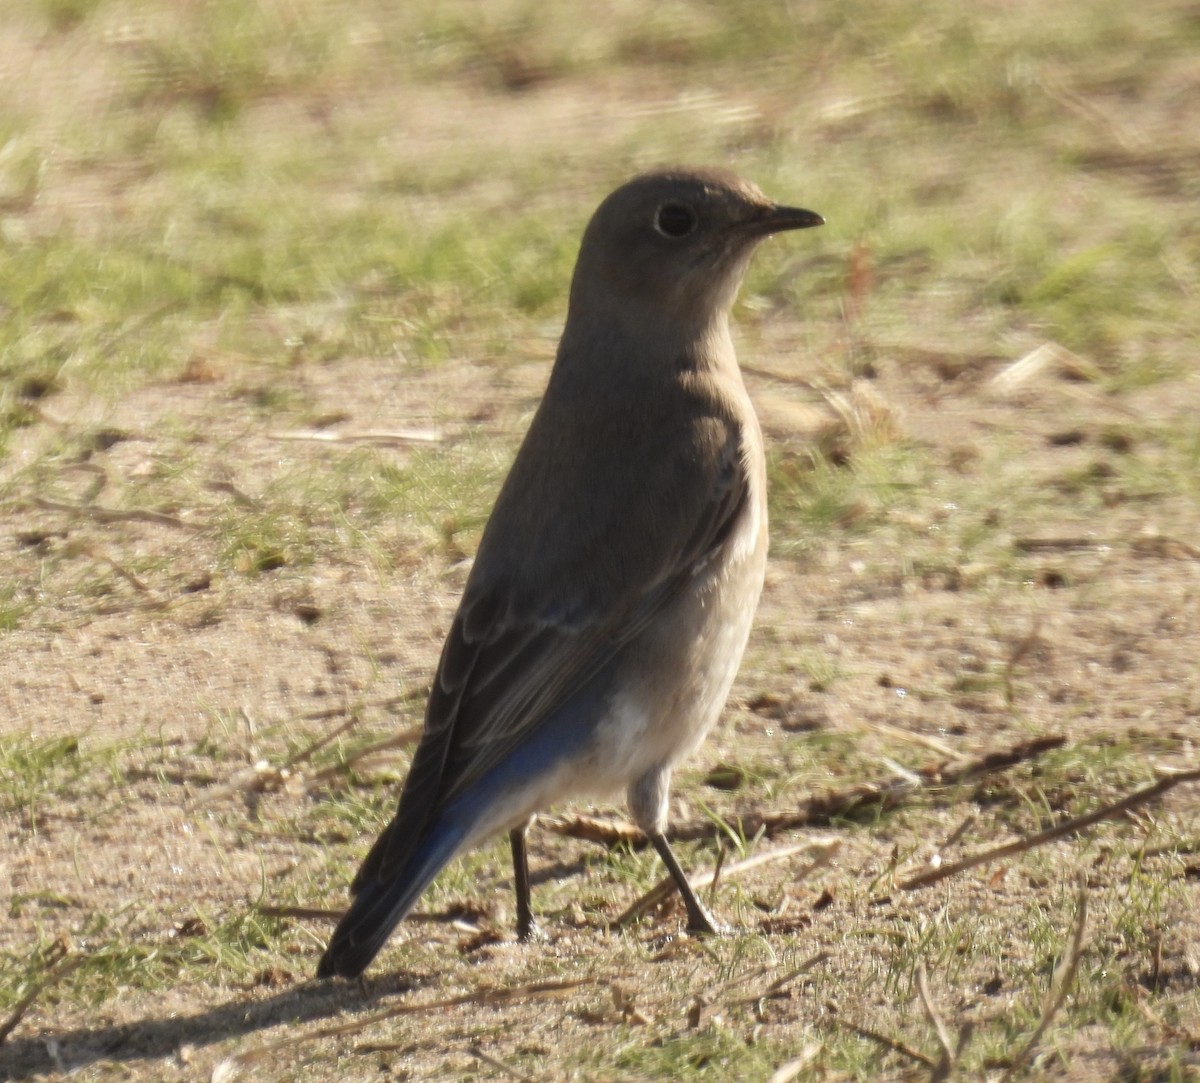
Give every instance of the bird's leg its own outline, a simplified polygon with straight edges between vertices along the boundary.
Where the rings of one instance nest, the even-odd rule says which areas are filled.
[[[712,916],[696,895],[680,865],[671,850],[664,834],[660,832],[654,832],[649,835],[650,840],[666,866],[680,892],[688,915],[687,928],[689,932],[716,935],[721,931]]]
[[[531,907],[530,885],[527,859],[526,834],[531,822],[527,820],[509,833],[513,861],[517,916],[517,937],[520,942],[526,942],[536,937],[537,930]]]

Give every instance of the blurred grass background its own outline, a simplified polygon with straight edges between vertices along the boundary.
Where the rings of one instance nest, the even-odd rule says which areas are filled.
[[[425,366],[469,350],[500,361],[557,326],[579,230],[598,197],[637,168],[677,160],[734,164],[778,197],[818,206],[830,221],[819,250],[772,252],[753,280],[770,300],[820,324],[838,320],[854,246],[871,253],[871,337],[910,340],[952,352],[1012,354],[1044,337],[1089,355],[1113,383],[1142,383],[1179,369],[1197,332],[1195,74],[1200,18],[1194,3],[914,3],[903,0],[840,3],[596,3],[583,15],[567,4],[205,0],[183,3],[30,0],[5,7],[0,95],[0,289],[5,397],[2,433],[21,421],[14,395],[73,376],[104,392],[173,372],[201,347],[287,363],[367,354]]]

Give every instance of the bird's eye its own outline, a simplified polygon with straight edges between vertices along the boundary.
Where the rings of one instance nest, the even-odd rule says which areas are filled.
[[[688,206],[676,203],[665,203],[659,207],[655,213],[654,226],[657,232],[669,238],[680,238],[694,231],[698,223],[695,212]]]

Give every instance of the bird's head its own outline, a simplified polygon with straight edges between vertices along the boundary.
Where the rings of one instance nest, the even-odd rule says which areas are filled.
[[[773,203],[754,185],[730,172],[712,169],[670,168],[639,175],[612,192],[598,207],[584,233],[571,290],[571,320],[596,312],[603,319],[612,319],[613,308],[624,309],[642,319],[656,318],[701,326],[725,315],[731,306],[753,250],[762,239],[777,232],[822,225],[822,217],[810,211]]]

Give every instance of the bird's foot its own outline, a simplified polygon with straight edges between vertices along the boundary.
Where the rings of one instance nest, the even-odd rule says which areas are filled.
[[[547,942],[549,938],[546,933],[536,921],[531,918],[519,920],[517,925],[516,936],[517,941],[522,944]]]
[[[694,910],[689,908],[688,920],[685,927],[688,934],[718,937],[732,934],[733,928],[717,922],[708,910],[697,902],[697,906]]]

